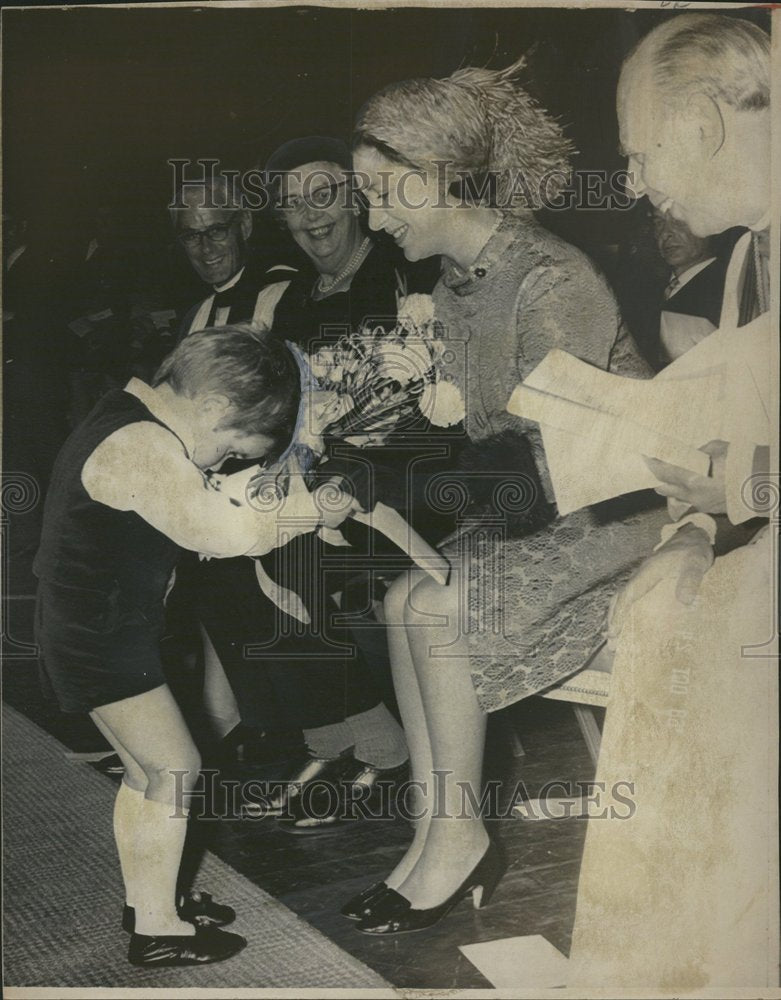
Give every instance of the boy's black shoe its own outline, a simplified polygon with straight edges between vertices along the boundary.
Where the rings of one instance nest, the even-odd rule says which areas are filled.
[[[193,923],[196,927],[201,926],[206,927],[210,926],[219,927],[227,925],[235,920],[235,911],[229,906],[215,902],[210,893],[194,891],[181,898],[177,910],[179,917],[183,920]],[[131,934],[135,932],[135,908],[126,905],[123,910],[122,921],[122,929]]]
[[[239,935],[221,930],[214,926],[196,926],[194,935],[147,936],[133,933],[129,943],[128,959],[131,964],[141,967],[166,967],[205,964],[224,960],[236,954],[246,946],[246,940]]]

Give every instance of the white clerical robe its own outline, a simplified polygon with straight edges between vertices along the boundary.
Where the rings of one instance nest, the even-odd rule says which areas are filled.
[[[749,544],[715,560],[693,605],[686,607],[675,598],[675,580],[665,580],[632,607],[618,644],[596,778],[610,791],[617,782],[633,782],[635,810],[628,819],[590,819],[581,869],[568,986],[582,988],[659,990],[679,994],[700,989],[777,986],[779,950],[777,809],[778,717],[774,550],[774,524],[768,525]],[[738,243],[728,277],[721,327],[660,375],[667,378],[722,364],[730,366],[732,398],[713,437],[730,440],[726,474],[729,518],[735,523],[756,515],[764,500],[771,516],[774,496],[751,477],[754,444],[773,439],[776,428],[773,373],[778,369],[769,313],[737,329],[737,277],[747,248]],[[761,404],[741,409],[741,394],[750,392]],[[619,802],[618,816],[626,816],[626,807]]]

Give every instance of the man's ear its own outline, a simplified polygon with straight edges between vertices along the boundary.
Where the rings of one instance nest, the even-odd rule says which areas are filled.
[[[700,143],[706,158],[710,159],[717,154],[724,144],[726,134],[725,125],[721,109],[716,100],[706,94],[696,93],[691,95],[687,103],[687,115],[691,128],[695,129],[697,139]]]
[[[252,232],[253,226],[252,215],[247,209],[240,211],[240,229],[242,237],[245,241],[248,240]]]

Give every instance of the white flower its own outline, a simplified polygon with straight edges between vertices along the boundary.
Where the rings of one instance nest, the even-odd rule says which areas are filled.
[[[374,356],[378,364],[377,372],[380,377],[393,379],[405,386],[414,381],[422,379],[431,368],[433,363],[432,354],[425,340],[410,336],[400,341],[387,341],[378,343]]]
[[[406,325],[410,324],[416,328],[421,328],[434,321],[434,305],[432,296],[415,293],[407,296],[399,302],[398,315],[400,325]]]
[[[460,389],[454,383],[447,381],[440,381],[427,384],[420,398],[420,408],[422,413],[435,426],[447,427],[455,425],[465,419],[465,404]]]

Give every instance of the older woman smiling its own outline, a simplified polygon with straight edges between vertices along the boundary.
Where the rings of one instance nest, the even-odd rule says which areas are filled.
[[[276,219],[306,256],[311,267],[304,266],[290,282],[273,312],[273,328],[306,349],[328,326],[356,329],[367,319],[394,322],[396,314],[396,294],[400,278],[407,284],[408,290],[430,292],[440,272],[438,259],[411,266],[391,240],[369,233],[362,205],[351,189],[351,154],[345,143],[328,137],[309,137],[288,141],[271,155],[265,167],[273,197]]]

